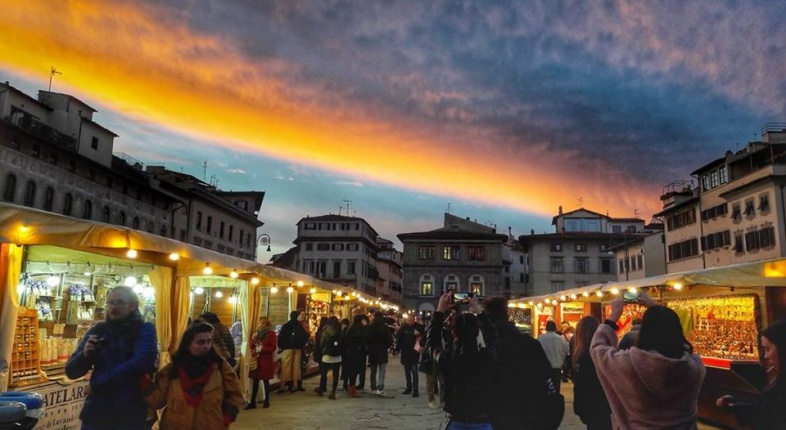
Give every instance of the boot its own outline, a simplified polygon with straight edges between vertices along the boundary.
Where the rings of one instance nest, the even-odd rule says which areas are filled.
[[[349,386],[348,387],[348,391],[349,397],[355,398],[359,396],[358,395],[357,389],[355,386],[351,385]]]
[[[328,398],[328,399],[335,400],[336,398],[336,391],[334,388],[329,395]]]
[[[263,404],[262,408],[269,408],[270,406],[269,399],[270,398],[266,397]]]
[[[316,394],[321,397],[323,394],[324,390],[322,388],[318,387],[315,390]]]

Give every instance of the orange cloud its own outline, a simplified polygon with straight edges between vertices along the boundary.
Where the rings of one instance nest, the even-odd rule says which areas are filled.
[[[67,82],[77,97],[98,101],[122,113],[139,117],[209,141],[231,142],[231,149],[249,151],[411,189],[486,203],[550,216],[561,203],[567,208],[581,196],[586,206],[599,211],[609,210],[612,216],[632,216],[633,207],[643,216],[657,210],[658,189],[640,186],[633,178],[618,177],[612,166],[596,166],[591,170],[582,170],[582,161],[573,154],[551,152],[547,145],[533,145],[524,153],[508,149],[516,146],[491,130],[427,127],[416,119],[388,114],[384,117],[375,110],[308,83],[290,84],[289,77],[299,75],[299,65],[284,61],[250,58],[239,51],[232,41],[213,34],[199,34],[174,19],[166,10],[141,10],[131,5],[92,1],[53,2],[40,0],[6,5],[0,25],[0,62],[17,73],[47,82],[49,67],[54,65],[65,74],[57,77],[58,87]]]

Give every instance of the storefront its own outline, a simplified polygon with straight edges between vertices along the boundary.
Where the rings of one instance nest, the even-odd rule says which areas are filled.
[[[84,398],[84,381],[69,381],[63,374],[64,364],[78,340],[90,326],[104,317],[104,307],[107,291],[118,285],[129,285],[139,294],[142,312],[145,319],[155,323],[160,349],[161,366],[167,363],[189,321],[205,311],[213,311],[228,326],[240,320],[244,326],[241,350],[241,375],[247,374],[248,342],[258,317],[266,314],[275,324],[287,321],[289,311],[297,307],[296,294],[284,292],[276,295],[274,286],[301,281],[316,283],[307,276],[228,256],[152,234],[115,226],[70,218],[32,209],[0,203],[0,348],[0,390],[26,390],[52,394],[45,423],[49,420],[67,423],[69,428],[79,428],[77,416]]]

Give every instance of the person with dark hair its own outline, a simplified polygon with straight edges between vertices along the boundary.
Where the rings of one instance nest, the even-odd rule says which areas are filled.
[[[493,393],[497,388],[493,386],[491,375],[499,353],[500,345],[496,330],[491,322],[482,311],[476,297],[469,299],[469,312],[455,314],[450,328],[452,340],[443,344],[443,323],[445,315],[453,308],[453,291],[449,291],[440,297],[435,313],[426,330],[427,336],[426,344],[434,362],[443,374],[445,383],[444,398],[447,424],[444,428],[448,430],[470,429],[479,430],[491,430],[490,416]]]
[[[630,331],[623,336],[619,343],[618,348],[621,350],[629,349],[631,347],[635,345],[641,326],[642,321],[641,318],[634,318],[632,322],[632,326]]]
[[[768,328],[762,331],[760,335],[763,356],[761,361],[766,373],[766,384],[761,397],[758,401],[752,401],[735,398],[729,395],[723,396],[716,400],[716,405],[734,413],[740,425],[751,427],[757,430],[782,428],[786,423],[786,320],[781,320],[771,324]]]
[[[186,328],[177,351],[172,357],[172,362],[159,371],[154,384],[149,378],[143,381],[142,390],[149,405],[155,409],[164,409],[160,425],[160,429],[226,429],[236,418],[243,399],[238,378],[230,365],[217,353],[212,344],[213,328],[209,323],[199,321]]]
[[[383,396],[387,395],[384,391],[386,367],[389,360],[388,355],[388,351],[393,343],[393,339],[390,328],[386,323],[384,315],[378,311],[373,313],[373,319],[369,327],[369,355],[368,360],[371,367],[371,386],[374,395]]]
[[[252,409],[256,408],[256,401],[259,389],[259,385],[260,379],[263,383],[264,391],[264,396],[263,408],[269,408],[270,404],[270,385],[269,381],[275,376],[275,364],[273,359],[273,355],[277,348],[277,337],[275,332],[268,317],[263,316],[258,318],[257,331],[252,337],[251,353],[252,359],[256,360],[257,368],[249,372],[249,378],[252,379],[252,393],[250,401],[245,409]]]
[[[121,286],[111,290],[106,299],[106,319],[92,327],[87,331],[65,366],[65,372],[69,379],[78,379],[92,369],[89,385],[90,392],[85,400],[80,416],[83,430],[112,428],[121,430],[145,428],[148,413],[148,409],[138,389],[139,381],[148,373],[154,371],[157,354],[157,343],[155,329],[151,323],[145,323],[139,311],[139,298],[130,287]]]
[[[613,428],[626,428],[694,429],[697,425],[698,412],[697,399],[706,371],[700,357],[693,353],[692,345],[686,340],[678,315],[673,310],[657,304],[643,292],[639,300],[648,308],[643,315],[641,328],[636,345],[627,350],[618,350],[617,345],[617,321],[622,315],[625,304],[622,294],[612,302],[610,316],[595,332],[590,348],[591,357],[611,408]]]
[[[494,325],[498,334],[500,346],[496,364],[491,373],[491,380],[495,390],[491,393],[493,400],[490,404],[490,417],[494,430],[508,430],[539,429],[542,416],[544,398],[548,393],[549,387],[560,382],[552,380],[552,368],[541,344],[530,336],[522,334],[509,319],[507,298],[499,297],[485,299],[483,306],[485,314]]]
[[[342,362],[343,348],[344,341],[341,330],[340,323],[337,317],[333,316],[328,318],[324,330],[320,339],[320,349],[322,353],[320,370],[319,395],[326,391],[327,376],[328,370],[332,370],[332,389],[327,399],[335,400],[336,392],[338,387],[340,367]]]
[[[591,341],[600,323],[594,316],[585,316],[578,323],[573,337],[574,347],[573,356],[574,412],[586,426],[588,430],[608,430],[612,429],[611,418],[611,410],[597,374],[590,352]]]
[[[564,337],[556,332],[557,328],[556,324],[552,319],[546,322],[546,332],[537,338],[543,348],[552,368],[552,379],[559,394],[560,392],[560,382],[562,379],[562,368],[565,362],[566,357],[569,352],[569,343]]]
[[[412,394],[413,397],[419,397],[418,363],[420,358],[420,352],[415,349],[420,347],[419,341],[424,331],[422,326],[416,323],[414,315],[410,313],[404,317],[404,322],[399,328],[396,335],[396,348],[400,354],[400,361],[404,368],[406,388],[403,394]]]
[[[325,327],[328,323],[329,317],[325,316],[320,317],[318,328],[315,335],[315,340],[313,352],[312,352],[314,360],[316,361],[319,366],[320,374],[322,373],[324,365],[325,366],[327,365],[322,362],[322,351],[321,340],[324,333]],[[323,394],[324,390],[320,385],[313,390],[320,396]]]
[[[301,362],[303,349],[307,343],[309,338],[308,332],[304,329],[301,323],[305,318],[305,312],[301,310],[295,310],[290,313],[290,320],[281,327],[278,338],[278,346],[281,353],[280,384],[280,388],[275,392],[284,393],[288,387],[291,394],[297,391],[296,383],[301,380]]]
[[[348,393],[351,397],[358,397],[358,390],[361,390],[365,382],[365,373],[369,333],[368,323],[369,323],[367,315],[356,315],[353,319],[353,323],[348,329],[346,333],[346,343],[344,367],[347,373]]]
[[[347,391],[348,387],[348,377],[347,362],[348,360],[346,355],[348,350],[344,347],[344,352],[342,356],[342,362],[340,372],[340,376],[342,383],[341,387],[338,388],[338,391]],[[345,338],[350,325],[350,319],[344,318],[340,320],[341,326],[341,330],[342,334]]]
[[[216,349],[219,355],[226,360],[233,368],[237,363],[235,357],[235,346],[233,337],[229,329],[221,323],[217,315],[212,312],[205,312],[196,320],[199,321],[206,322],[214,327],[213,334],[213,345]]]

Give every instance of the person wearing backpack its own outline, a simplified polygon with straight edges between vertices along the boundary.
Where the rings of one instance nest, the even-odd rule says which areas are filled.
[[[343,341],[340,323],[337,317],[333,316],[328,319],[320,340],[320,344],[322,351],[322,366],[320,366],[320,381],[318,394],[321,396],[326,390],[328,369],[332,370],[332,389],[327,399],[335,400],[336,393],[338,385],[340,369],[342,361],[343,347]]]
[[[145,428],[148,413],[148,409],[138,388],[140,383],[147,373],[155,370],[154,366],[157,356],[157,342],[154,324],[144,322],[139,309],[139,298],[130,287],[120,286],[111,290],[107,297],[106,306],[106,320],[97,324],[89,329],[68,361],[65,368],[66,375],[71,379],[76,379],[86,375],[88,371],[92,370],[89,383],[89,393],[80,414],[83,430],[102,429],[106,428],[135,430]]]

